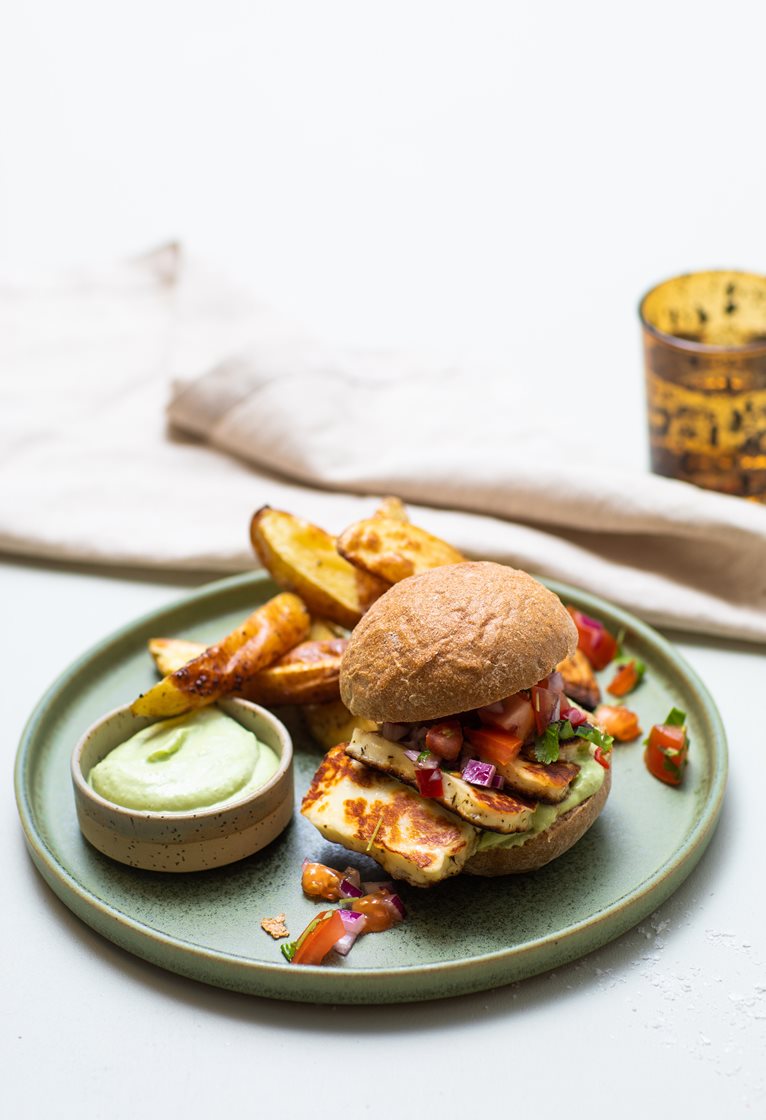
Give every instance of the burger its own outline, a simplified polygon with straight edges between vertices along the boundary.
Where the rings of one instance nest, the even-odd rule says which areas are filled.
[[[567,697],[557,665],[575,653],[577,629],[557,596],[525,572],[491,562],[466,562],[437,568],[399,582],[374,603],[353,631],[342,661],[340,679],[341,698],[358,723],[350,741],[333,747],[322,761],[303,800],[302,813],[330,841],[372,856],[389,874],[417,886],[429,886],[459,872],[489,876],[534,871],[561,855],[580,839],[599,816],[609,794],[611,740],[582,708]]]

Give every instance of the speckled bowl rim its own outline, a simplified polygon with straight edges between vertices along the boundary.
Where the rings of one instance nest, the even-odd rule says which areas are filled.
[[[680,848],[645,881],[601,911],[536,941],[457,961],[345,970],[324,966],[296,966],[268,963],[205,947],[169,936],[125,914],[84,888],[54,857],[35,827],[33,811],[24,780],[27,757],[34,746],[36,733],[49,707],[92,658],[168,609],[184,607],[236,589],[273,583],[264,572],[251,572],[212,582],[186,596],[134,620],[90,648],[54,681],[34,710],[22,734],[15,765],[15,787],[18,810],[32,860],[56,895],[86,923],[131,953],[171,971],[221,987],[252,994],[301,1002],[370,1004],[424,1000],[481,991],[558,967],[612,940],[645,918],[672,894],[698,863],[714,832],[722,807],[728,772],[728,752],[724,727],[714,702],[697,674],[665,638],[627,611],[593,595],[557,581],[541,580],[555,592],[594,616],[605,613],[650,644],[676,666],[709,722],[712,737],[710,787],[698,819]]]
[[[219,817],[224,820],[230,810],[239,810],[264,798],[277,785],[293,766],[293,749],[292,738],[286,726],[269,710],[251,701],[241,698],[229,698],[226,703],[237,707],[241,706],[256,713],[273,727],[282,745],[279,767],[265,784],[249,794],[199,809],[187,810],[140,810],[120,805],[100,795],[88,782],[81,765],[81,755],[90,736],[116,717],[130,714],[130,703],[115,708],[95,720],[75,744],[70,760],[70,771],[73,783],[80,795],[102,810],[109,810],[114,816],[162,825],[169,820],[177,822],[189,821],[202,822]],[[163,720],[157,719],[148,721],[146,727]]]

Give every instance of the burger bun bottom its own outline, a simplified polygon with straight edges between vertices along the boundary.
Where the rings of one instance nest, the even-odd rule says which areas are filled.
[[[611,787],[611,769],[606,769],[603,783],[597,792],[558,818],[545,830],[522,844],[508,847],[497,846],[480,850],[470,858],[463,869],[465,873],[487,877],[524,873],[536,870],[562,855],[578,841],[597,819],[605,804]]]

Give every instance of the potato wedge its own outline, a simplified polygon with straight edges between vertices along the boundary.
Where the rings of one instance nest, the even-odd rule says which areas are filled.
[[[203,643],[181,639],[151,638],[148,643],[148,648],[158,670],[162,676],[170,675],[204,652],[207,648]]]
[[[350,741],[354,730],[373,731],[377,730],[377,725],[371,721],[353,716],[340,699],[329,703],[309,704],[301,710],[306,727],[313,739],[323,750],[327,750],[341,742]]]
[[[556,668],[563,676],[566,694],[575,702],[592,711],[601,700],[601,690],[590,663],[587,657],[581,650],[577,649],[572,657],[561,662]]]
[[[393,519],[404,522],[410,522],[409,514],[405,505],[400,498],[393,496],[385,496],[381,501],[373,516],[380,518],[386,518]]]
[[[286,654],[270,667],[258,673],[245,683],[240,694],[245,698],[267,706],[317,704],[339,700],[339,676],[341,659],[347,643],[345,639],[334,638],[321,641],[309,641],[300,644]]]
[[[351,628],[357,623],[367,608],[389,588],[390,584],[356,568],[337,553],[334,537],[315,525],[285,512],[263,506],[253,517],[251,524],[251,538],[255,551],[276,582],[300,595],[314,615]]]
[[[338,539],[337,549],[345,559],[370,574],[394,583],[426,570],[463,561],[465,557],[450,545],[424,530],[400,519],[375,515],[375,517],[359,521],[344,531]]]
[[[310,626],[310,619],[304,603],[295,594],[281,593],[259,608],[219,643],[212,646],[188,663],[170,674],[134,702],[131,709],[134,714],[149,717],[166,718],[212,703],[223,695],[236,694],[242,687],[243,681],[254,676],[260,670],[272,664],[306,637]]]
[[[347,643],[345,639],[331,638],[317,641],[310,640],[299,644],[269,667],[244,680],[241,689],[235,694],[258,703],[273,706],[288,704],[320,704],[339,699],[339,676],[341,659]],[[205,651],[204,644],[181,639],[168,639],[154,638],[147,644],[160,672],[164,675],[172,674]]]
[[[309,635],[309,640],[316,641],[330,640],[336,638],[347,638],[350,632],[348,628],[324,618],[313,618],[311,624]]]

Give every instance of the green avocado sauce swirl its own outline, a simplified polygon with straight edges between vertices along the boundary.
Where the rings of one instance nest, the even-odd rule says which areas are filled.
[[[279,761],[275,752],[239,723],[214,706],[149,725],[115,748],[89,772],[88,783],[102,797],[125,808],[157,812],[180,812],[218,807],[247,796],[263,786],[278,769]]]

